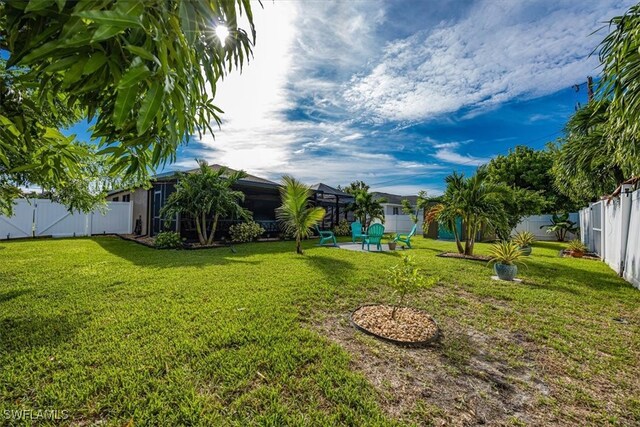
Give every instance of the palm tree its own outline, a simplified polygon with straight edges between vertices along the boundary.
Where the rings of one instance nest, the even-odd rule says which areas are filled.
[[[367,189],[358,189],[353,192],[354,196],[354,201],[346,208],[349,210],[354,212],[354,214],[366,229],[374,219],[378,219],[384,222],[385,216],[383,203],[386,203],[386,198],[380,198],[374,199],[373,194],[368,192]]]
[[[427,216],[427,220],[436,220],[453,232],[459,252],[468,255],[473,255],[476,238],[480,231],[485,227],[496,229],[505,226],[506,216],[503,207],[501,186],[489,182],[486,168],[480,167],[473,177],[465,178],[463,174],[454,173],[446,178],[447,187],[443,196],[443,202],[431,209]],[[456,225],[457,218],[461,218],[463,227],[463,235],[459,237]],[[464,240],[464,247],[463,247],[460,240]]]
[[[294,178],[290,176],[284,176],[282,180],[283,182],[280,189],[282,204],[276,211],[278,220],[282,223],[286,233],[294,234],[296,241],[296,253],[303,254],[301,246],[301,240],[310,236],[312,232],[312,227],[322,220],[326,213],[323,208],[311,206],[309,202],[312,192],[310,188]]]
[[[607,133],[610,126],[607,111],[610,103],[607,99],[601,102],[591,102],[576,112],[570,119],[565,128],[565,135],[560,146],[551,145],[550,149],[554,155],[554,160],[552,171],[554,178],[554,184],[558,190],[576,202],[585,203],[596,199],[602,195],[611,193],[618,185],[624,181],[626,173],[622,166],[616,159],[615,149],[607,141]]]
[[[194,219],[200,245],[212,244],[219,218],[233,218],[248,219],[252,216],[249,211],[243,208],[240,203],[244,201],[244,193],[231,188],[239,180],[247,176],[244,171],[233,171],[224,167],[215,170],[210,168],[206,161],[198,159],[199,169],[196,173],[184,173],[179,175],[175,188],[175,192],[170,195],[161,211],[162,217],[171,218],[178,214],[188,214]]]

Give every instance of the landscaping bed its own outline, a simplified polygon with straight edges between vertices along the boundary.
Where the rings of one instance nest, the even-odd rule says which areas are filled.
[[[490,261],[491,257],[484,255],[468,255],[462,254],[455,252],[445,252],[437,255],[438,257],[449,258],[453,258],[469,260],[486,262]]]
[[[409,346],[420,346],[428,344],[437,338],[439,333],[437,323],[424,311],[408,307],[398,307],[394,315],[394,307],[386,305],[366,305],[357,309],[352,313],[351,320],[357,329],[381,339],[400,345]]]

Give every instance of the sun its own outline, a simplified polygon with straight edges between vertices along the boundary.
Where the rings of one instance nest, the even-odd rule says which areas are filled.
[[[221,24],[220,24],[216,26],[215,31],[216,35],[223,45],[225,44],[226,39],[229,35],[229,30],[225,25]]]

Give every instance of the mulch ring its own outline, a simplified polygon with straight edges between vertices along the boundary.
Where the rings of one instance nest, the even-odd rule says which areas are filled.
[[[492,259],[488,256],[480,255],[468,255],[457,253],[449,252],[445,252],[437,255],[438,257],[463,259],[477,261],[487,262],[491,260]]]
[[[438,338],[439,330],[436,321],[424,311],[408,307],[398,307],[395,314],[395,318],[392,317],[393,307],[385,305],[365,305],[355,310],[351,316],[351,321],[358,330],[374,336],[385,341],[404,346],[420,346],[428,344]]]

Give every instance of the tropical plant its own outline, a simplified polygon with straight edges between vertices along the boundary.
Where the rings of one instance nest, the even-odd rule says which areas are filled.
[[[385,197],[375,198],[373,194],[368,192],[366,189],[361,188],[354,191],[354,201],[347,206],[347,211],[352,211],[358,220],[362,223],[364,228],[367,229],[373,220],[378,219],[383,223],[385,219],[384,208],[385,207],[381,205],[387,201]]]
[[[566,250],[571,253],[575,253],[582,254],[586,253],[588,250],[587,246],[578,239],[574,239],[569,242]]]
[[[489,264],[499,263],[505,265],[525,265],[523,260],[524,254],[517,243],[509,241],[500,241],[500,242],[493,244],[490,249],[490,258]]]
[[[249,242],[253,241],[262,235],[266,230],[259,224],[253,221],[248,221],[250,222],[245,222],[234,224],[229,227],[229,233],[232,241],[240,243],[241,242]]]
[[[154,246],[159,249],[179,249],[183,247],[183,240],[179,233],[171,231],[164,231],[157,234],[154,241]]]
[[[506,227],[507,220],[502,201],[502,187],[487,181],[487,172],[485,168],[479,168],[473,177],[465,178],[463,174],[453,173],[444,180],[447,184],[441,203],[431,208],[427,215],[427,221],[436,220],[454,234],[458,251],[467,255],[473,255],[475,241],[480,231],[485,227],[494,230]],[[461,218],[463,227],[463,236],[459,236],[456,224],[458,218]],[[464,249],[460,241],[464,239]]]
[[[64,1],[0,1],[0,50],[8,54],[7,69],[19,69],[21,73],[10,80],[0,79],[3,107],[7,93],[24,109],[10,112],[0,107],[0,161],[15,152],[25,152],[25,148],[34,143],[51,151],[48,158],[38,156],[28,159],[31,167],[38,167],[42,158],[52,163],[54,176],[66,168],[71,169],[75,154],[74,140],[69,141],[55,131],[63,124],[83,117],[92,123],[92,137],[100,140],[103,154],[109,157],[112,164],[110,170],[114,176],[121,173],[147,178],[151,169],[175,158],[177,147],[192,136],[211,129],[212,124],[220,123],[221,110],[212,103],[218,81],[235,68],[241,68],[251,55],[255,34],[250,2],[245,0],[192,1],[188,0],[160,1]],[[221,25],[229,29],[227,40],[219,40],[215,30]],[[248,25],[250,34],[238,26],[240,15]],[[42,137],[55,145],[38,143]],[[26,93],[20,88],[31,88]]]
[[[518,233],[512,238],[512,242],[519,246],[521,248],[528,247],[533,243],[535,242],[535,237],[532,232],[526,231],[522,231]]]
[[[277,218],[281,223],[285,233],[294,235],[296,242],[296,253],[303,254],[301,246],[301,239],[310,237],[312,233],[312,228],[323,219],[326,213],[323,208],[311,206],[309,200],[312,194],[311,189],[291,176],[284,176],[280,188],[280,192],[282,204],[276,211]]]
[[[411,257],[404,255],[402,263],[392,266],[388,271],[388,283],[399,296],[398,302],[393,307],[391,319],[395,319],[396,311],[402,304],[406,295],[411,292],[414,292],[424,286],[426,282],[425,278],[420,271],[415,265]]]
[[[640,71],[640,31],[640,4],[636,4],[628,9],[624,15],[612,18],[609,23],[610,32],[601,43],[599,53],[599,58],[602,65],[602,74],[599,84],[599,103],[606,108],[607,125],[604,130],[607,149],[611,154],[611,161],[623,169],[628,176],[640,174],[640,82],[638,78]]]
[[[333,231],[336,236],[351,236],[351,231],[350,224],[346,219],[342,219],[333,229]]]
[[[402,208],[402,212],[406,215],[408,215],[414,224],[417,224],[419,220],[418,215],[421,211],[425,212],[425,210],[428,205],[428,201],[427,192],[421,189],[418,194],[415,206],[412,205],[408,199],[401,200]]]
[[[548,233],[555,233],[558,242],[564,242],[567,234],[568,233],[576,234],[578,231],[577,223],[570,220],[568,213],[562,213],[560,214],[553,214],[551,220],[551,224],[541,226],[540,229],[547,228],[546,231]]]
[[[193,173],[182,173],[178,175],[175,191],[171,193],[161,211],[161,215],[166,218],[171,218],[179,214],[189,215],[195,222],[198,238],[201,245],[212,245],[217,226],[219,218],[240,219],[250,219],[252,214],[240,205],[244,200],[244,195],[241,191],[233,190],[232,186],[247,175],[244,171],[233,171],[224,167],[213,169],[203,160],[198,160],[199,170]]]
[[[607,133],[610,126],[607,109],[610,101],[604,100],[600,102],[591,102],[576,112],[570,119],[565,127],[565,137],[559,140],[559,144],[548,146],[554,155],[554,162],[551,170],[554,176],[554,186],[561,192],[583,205],[591,201],[597,200],[600,196],[612,193],[618,185],[624,181],[627,175],[632,173],[632,169],[625,169],[616,157],[614,147],[607,143]]]

